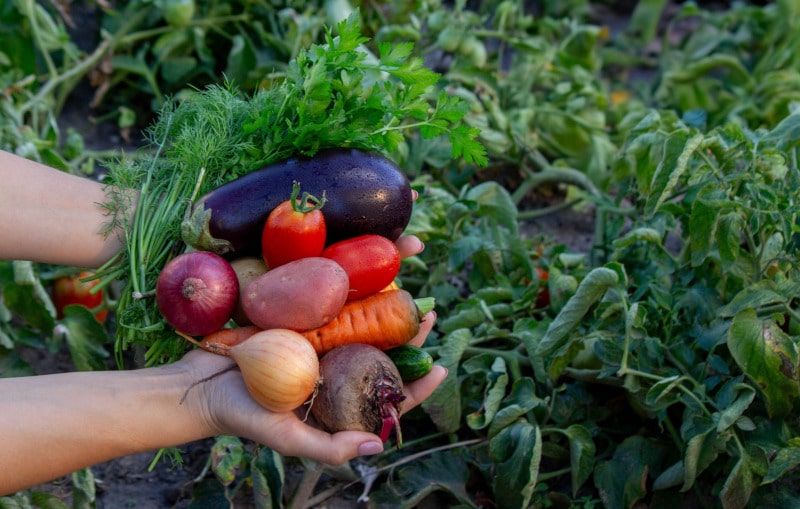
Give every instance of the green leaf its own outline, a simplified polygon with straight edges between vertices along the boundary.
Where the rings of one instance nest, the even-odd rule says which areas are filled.
[[[477,185],[473,187],[466,193],[465,200],[473,201],[478,204],[477,214],[482,217],[487,217],[506,228],[511,236],[518,236],[517,208],[507,189],[495,182],[488,181]]]
[[[692,266],[700,266],[705,260],[711,252],[716,234],[719,217],[715,206],[698,197],[692,204],[689,220],[689,245],[691,248],[691,260]]]
[[[672,133],[665,143],[661,159],[659,162],[650,187],[651,193],[647,198],[647,203],[645,207],[645,213],[647,217],[652,217],[667,200],[672,198],[673,193],[677,190],[681,178],[689,169],[689,163],[693,154],[701,145],[704,139],[703,134],[694,134],[691,138],[687,131],[680,130]]]
[[[394,45],[390,42],[380,42],[377,44],[379,56],[379,61],[382,66],[402,66],[411,57],[414,47],[414,43],[410,42],[400,43]]]
[[[50,333],[55,325],[56,312],[48,292],[44,287],[32,263],[27,261],[12,261],[11,265],[13,270],[13,280],[8,282],[2,289],[2,295],[6,307],[33,327],[46,334]]]
[[[742,217],[736,212],[729,212],[719,215],[717,222],[716,235],[717,249],[721,259],[728,266],[732,265],[738,258],[740,250],[741,234],[743,227]]]
[[[766,321],[761,320],[753,309],[744,309],[735,315],[728,333],[727,342],[728,348],[738,365],[760,390],[766,400],[768,414],[773,418],[779,418],[790,413],[799,394],[797,373],[798,359],[797,346],[785,332],[772,320]]]
[[[448,369],[448,375],[431,396],[422,403],[422,407],[440,431],[449,433],[457,431],[460,427],[461,413],[461,394],[458,374],[460,362],[464,351],[469,344],[472,335],[469,329],[458,329],[444,338],[436,363]]]
[[[634,507],[636,503],[644,498],[647,494],[648,477],[651,472],[657,472],[665,452],[662,448],[652,441],[640,436],[633,436],[626,439],[617,446],[611,459],[598,463],[594,473],[594,480],[606,507],[623,508],[628,509]]]
[[[625,39],[641,49],[652,42],[657,33],[658,26],[662,19],[662,15],[667,0],[643,0],[637,2],[624,33]]]
[[[736,395],[734,401],[729,405],[722,409],[718,416],[717,433],[721,434],[734,425],[749,407],[754,399],[756,394],[754,388],[743,383],[736,383],[734,389]]]
[[[800,141],[800,110],[794,109],[791,114],[784,118],[766,135],[762,139],[763,142],[770,143],[774,143],[778,149],[788,151],[796,146]]]
[[[623,249],[637,242],[644,242],[651,243],[657,246],[662,246],[662,236],[660,232],[654,228],[644,227],[640,227],[632,230],[627,233],[622,237],[614,240],[611,246],[615,249]]]
[[[492,358],[489,354],[473,357],[462,364],[464,371],[469,374],[478,374],[485,379],[484,398],[480,408],[466,416],[466,422],[469,427],[476,430],[485,428],[491,423],[500,406],[502,400],[505,396],[509,378],[505,363],[501,357]]]
[[[240,34],[233,35],[231,48],[228,55],[225,73],[226,79],[232,83],[241,85],[247,82],[250,72],[257,67],[257,58],[251,41]]]
[[[721,317],[729,318],[734,316],[747,309],[757,310],[762,307],[777,304],[787,304],[787,299],[777,291],[777,286],[774,281],[768,280],[762,280],[739,291],[730,302],[719,311]]]
[[[741,456],[727,477],[719,495],[720,501],[724,509],[745,509],[753,493],[758,487],[760,480],[767,468],[767,462],[765,454],[760,448],[752,448]]]
[[[674,375],[674,376],[664,378],[655,383],[649,388],[645,397],[645,401],[649,408],[655,411],[663,410],[676,403],[679,403],[684,395],[680,388],[685,382],[691,383],[690,377]]]
[[[280,509],[283,505],[283,488],[285,479],[282,456],[275,451],[267,447],[259,447],[251,462],[250,468],[255,506],[266,509]]]
[[[68,505],[53,494],[39,491],[34,491],[30,493],[30,500],[32,505],[37,509],[73,509],[78,506],[74,503],[72,505]],[[0,507],[4,507],[2,504],[2,499],[0,499]],[[96,507],[93,503],[88,507]]]
[[[796,469],[800,464],[800,445],[793,444],[778,450],[770,462],[768,471],[761,483],[768,484],[776,481],[786,474]]]
[[[501,430],[522,418],[529,412],[533,411],[544,419],[544,415],[547,411],[547,401],[540,398],[536,395],[534,381],[528,377],[516,380],[512,386],[511,393],[503,400],[501,408],[497,412],[491,422],[488,432],[488,437],[492,438],[498,434]]]
[[[433,453],[427,456],[422,460],[395,468],[390,486],[386,488],[382,487],[370,493],[370,507],[386,507],[409,508],[425,506],[422,501],[435,492],[442,492],[452,497],[465,508],[477,507],[472,501],[470,494],[467,489],[467,483],[470,477],[469,462],[464,453],[462,447],[458,450]]]
[[[95,478],[90,468],[84,468],[72,473],[71,477],[72,481],[72,496],[73,500],[72,505],[73,509],[94,509],[96,506],[96,491]]]
[[[243,442],[238,437],[224,436],[218,436],[210,452],[212,470],[221,483],[225,486],[230,486],[235,481],[242,471],[243,463],[246,453]]]
[[[537,426],[523,421],[518,422],[505,428],[490,441],[490,454],[495,466],[493,489],[497,506],[507,508],[526,508],[531,500],[538,476],[542,453],[541,429]]]
[[[686,492],[693,486],[699,475],[703,472],[716,460],[719,455],[721,447],[717,436],[714,432],[714,428],[709,427],[706,431],[695,435],[687,442],[686,449],[683,460],[684,474],[683,484],[681,491]]]
[[[66,341],[76,368],[82,371],[106,369],[105,359],[109,357],[109,352],[104,348],[109,342],[109,336],[102,325],[97,321],[92,312],[82,305],[66,305],[64,309],[64,318],[59,322],[64,328]]]
[[[585,426],[578,424],[572,424],[563,431],[568,438],[570,451],[570,464],[572,483],[572,493],[575,497],[578,491],[588,479],[594,469],[596,448],[590,432]]]
[[[545,335],[537,346],[536,355],[550,355],[566,343],[569,335],[580,323],[593,305],[612,287],[618,283],[619,279],[618,273],[610,268],[598,267],[589,272],[579,285],[576,291],[550,325]]]

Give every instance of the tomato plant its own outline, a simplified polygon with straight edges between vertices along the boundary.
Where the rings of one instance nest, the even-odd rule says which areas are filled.
[[[52,291],[52,298],[59,319],[64,318],[64,308],[69,305],[81,305],[94,312],[94,315],[98,322],[103,323],[106,319],[108,314],[108,310],[100,307],[104,304],[104,294],[103,290],[91,291],[99,284],[99,280],[86,280],[94,275],[88,271],[82,271],[72,276],[63,276],[58,278],[53,282]]]
[[[295,182],[290,199],[277,206],[269,215],[262,231],[262,255],[267,267],[271,269],[292,261],[308,257],[320,256],[325,246],[326,230],[324,217],[321,210],[325,202],[325,194],[318,198],[306,193],[299,199],[300,185]]]
[[[342,266],[350,279],[350,293],[347,300],[352,300],[368,296],[383,289],[391,283],[400,271],[400,255],[397,246],[387,238],[377,235],[362,235],[334,243],[323,250],[322,256],[332,259]]]

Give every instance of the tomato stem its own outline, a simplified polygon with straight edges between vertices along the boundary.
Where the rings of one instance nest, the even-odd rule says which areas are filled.
[[[326,202],[326,194],[324,190],[321,199],[307,192],[303,193],[302,198],[298,201],[298,197],[300,193],[300,184],[296,180],[293,184],[293,188],[290,199],[294,211],[306,214],[316,210],[321,210]]]

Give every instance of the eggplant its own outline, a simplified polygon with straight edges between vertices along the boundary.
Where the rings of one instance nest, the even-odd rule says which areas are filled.
[[[326,244],[365,234],[377,234],[396,241],[410,221],[413,202],[410,183],[404,172],[392,162],[379,154],[353,149],[329,149],[318,152],[314,157],[296,157],[260,168],[222,185],[206,194],[193,204],[183,222],[181,232],[184,242],[195,248],[235,257],[260,253],[262,229],[270,212],[279,204],[290,198],[294,182],[299,182],[301,194],[306,192],[319,198],[325,193],[326,201],[322,209],[327,231]]]

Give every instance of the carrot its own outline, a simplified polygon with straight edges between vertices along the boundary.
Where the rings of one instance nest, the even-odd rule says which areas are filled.
[[[309,331],[301,332],[311,343],[320,356],[339,346],[355,343],[367,344],[385,350],[407,343],[419,332],[420,322],[431,303],[425,301],[423,310],[407,291],[398,289],[383,291],[364,298],[347,302],[335,318],[324,326]]]
[[[216,353],[220,353],[228,350],[232,347],[244,341],[256,333],[263,329],[253,325],[246,326],[220,329],[212,333],[205,336],[198,346],[204,349]]]
[[[391,283],[381,290],[382,291],[396,290],[401,288],[400,287],[399,285],[396,281],[392,281]]]
[[[312,345],[320,356],[339,346],[355,343],[367,344],[385,350],[405,344],[419,332],[421,318],[433,307],[433,298],[415,299],[406,290],[397,289],[383,291],[364,298],[347,302],[335,318],[321,327],[305,331],[299,331]],[[204,349],[216,353],[224,354],[232,347],[263,329],[252,325],[240,327],[221,329],[204,337],[201,342],[192,341]]]

